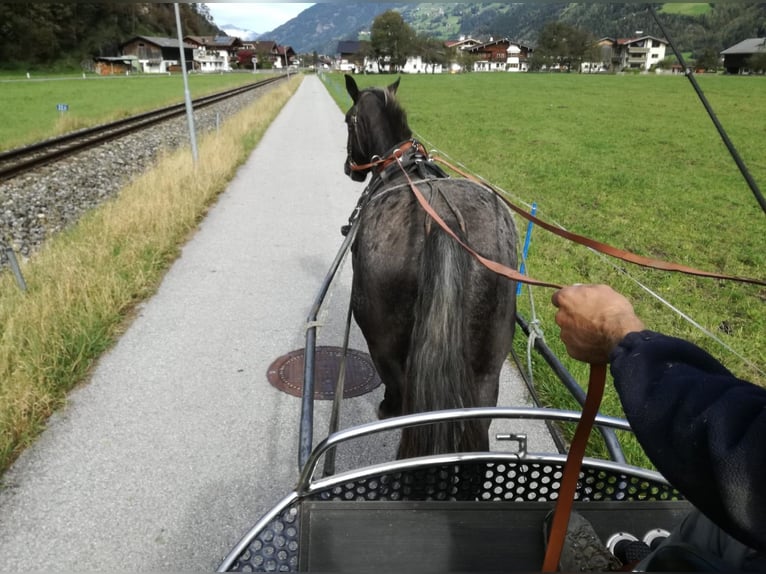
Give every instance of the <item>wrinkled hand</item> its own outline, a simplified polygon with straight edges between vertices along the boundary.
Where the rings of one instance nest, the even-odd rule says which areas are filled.
[[[631,304],[625,297],[606,285],[574,285],[557,290],[552,296],[552,304],[558,308],[555,319],[561,330],[560,336],[566,347],[568,354],[578,360],[593,364],[606,364],[610,353],[623,337],[629,333],[643,330],[644,326],[641,320],[637,317]]]

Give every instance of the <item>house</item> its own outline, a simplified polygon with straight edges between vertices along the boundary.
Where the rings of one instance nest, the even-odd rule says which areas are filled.
[[[201,72],[226,72],[231,71],[231,62],[236,59],[237,52],[242,46],[242,41],[238,38],[226,36],[185,36],[184,42],[195,47],[194,52],[194,69]]]
[[[137,36],[120,45],[121,56],[135,56],[138,60],[143,73],[169,73],[173,71],[181,71],[181,50],[177,39],[146,36]],[[193,69],[194,46],[183,42],[183,49],[184,57],[188,70]]]
[[[464,48],[464,52],[475,55],[477,59],[473,65],[473,70],[479,72],[504,71],[513,72],[528,71],[528,59],[533,50],[532,48],[517,42],[513,42],[506,38],[498,40],[492,39],[488,42]]]
[[[280,59],[279,48],[278,44],[272,40],[260,40],[243,44],[243,49],[252,51],[255,62],[258,67],[265,68],[269,68],[276,67],[277,63]]]
[[[590,63],[591,66],[598,66],[604,69],[614,69],[619,71],[630,70],[636,70],[647,72],[657,66],[665,57],[667,40],[648,35],[635,38],[623,38],[619,39],[607,37],[603,38],[598,41],[602,54],[602,62]]]
[[[720,52],[724,59],[723,66],[726,74],[737,74],[742,75],[751,73],[748,63],[749,58],[755,54],[760,54],[766,52],[766,38],[751,38],[742,41]]]
[[[434,64],[423,61],[422,56],[409,56],[401,70],[402,73],[416,74],[423,73],[441,74],[443,72],[443,68],[442,64]]]
[[[137,36],[120,45],[120,51],[123,57],[130,56],[138,60],[141,72],[148,73],[167,73],[181,70],[181,50],[177,39],[151,36]],[[194,47],[184,42],[183,47],[183,53],[188,69],[193,69],[193,51]]]
[[[337,43],[336,56],[333,67],[336,70],[344,72],[356,72],[362,69],[366,71],[373,71],[367,68],[374,63],[364,56],[369,52],[369,42],[356,40],[344,40]]]
[[[277,46],[277,54],[278,58],[274,64],[274,67],[279,69],[282,68],[286,69],[288,66],[296,64],[296,54],[291,46]]]

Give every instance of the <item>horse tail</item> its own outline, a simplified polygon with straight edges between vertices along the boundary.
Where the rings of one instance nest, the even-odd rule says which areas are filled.
[[[414,307],[414,324],[407,361],[403,394],[403,413],[411,413],[476,406],[477,398],[469,352],[469,328],[464,295],[471,265],[470,255],[455,241],[439,228],[433,228],[426,238],[419,267],[417,300]],[[398,458],[408,458],[421,455],[478,450],[486,441],[486,431],[479,420],[463,421],[415,426],[403,430],[398,453]]]

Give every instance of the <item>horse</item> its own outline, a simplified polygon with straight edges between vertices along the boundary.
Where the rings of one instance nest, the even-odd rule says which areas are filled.
[[[351,309],[385,389],[378,411],[379,418],[422,412],[497,404],[500,370],[511,349],[515,325],[516,283],[485,268],[428,216],[415,197],[409,181],[427,197],[429,204],[461,240],[483,256],[515,269],[517,262],[517,233],[510,211],[492,191],[470,179],[447,177],[412,136],[407,117],[396,96],[401,78],[384,88],[359,89],[352,75],[345,75],[346,89],[353,102],[344,119],[348,128],[347,153],[343,171],[354,181],[362,182],[373,173],[350,221],[357,227],[351,249],[352,269]],[[460,422],[423,425],[403,429],[396,458],[400,459],[433,454],[489,450],[489,420],[469,420]]]

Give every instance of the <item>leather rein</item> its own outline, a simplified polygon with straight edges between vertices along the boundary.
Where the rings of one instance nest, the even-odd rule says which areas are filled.
[[[470,247],[448,226],[428,202],[411,178],[402,160],[406,152],[419,154],[423,161],[431,162],[438,161],[461,176],[477,183],[495,194],[512,210],[528,220],[561,237],[603,253],[641,266],[693,275],[762,285],[766,285],[764,280],[733,276],[700,270],[675,263],[644,257],[564,230],[542,220],[510,202],[504,195],[487,183],[479,180],[438,157],[431,158],[420,143],[413,139],[402,143],[384,158],[377,158],[366,164],[359,165],[349,161],[349,166],[352,171],[378,170],[362,196],[367,199],[375,181],[386,168],[396,163],[405,177],[409,188],[428,216],[480,263],[495,273],[521,283],[559,289],[563,286],[551,282],[534,279],[500,263],[485,258]],[[606,364],[591,364],[586,399],[566,460],[558,494],[542,569],[543,572],[553,572],[558,569],[578,480],[589,436],[602,399],[606,381]],[[350,224],[363,206],[361,198]]]

